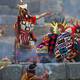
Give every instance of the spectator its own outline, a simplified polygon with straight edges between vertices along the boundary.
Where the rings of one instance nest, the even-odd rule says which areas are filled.
[[[21,76],[21,80],[48,80],[48,72],[46,70],[43,75],[39,76],[36,75],[35,67],[36,69],[37,65],[34,63],[32,64],[30,64],[25,73]]]

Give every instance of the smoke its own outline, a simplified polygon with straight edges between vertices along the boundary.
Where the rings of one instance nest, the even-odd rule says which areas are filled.
[[[80,15],[79,10],[80,12],[80,3],[79,5],[80,1],[80,0],[64,0],[64,10],[65,14],[72,16],[79,16]]]

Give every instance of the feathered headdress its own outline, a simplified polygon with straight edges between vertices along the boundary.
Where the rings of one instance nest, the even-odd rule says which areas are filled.
[[[23,0],[20,0],[20,2],[17,6],[19,7],[17,8],[27,9],[27,4],[24,4]]]

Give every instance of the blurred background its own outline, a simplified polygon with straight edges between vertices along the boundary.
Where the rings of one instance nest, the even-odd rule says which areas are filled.
[[[66,16],[74,16],[79,18],[80,14],[80,4],[79,6],[80,0],[23,0],[24,2],[28,4],[28,8],[31,14],[39,14],[45,11],[52,11],[53,13],[57,13],[64,14]],[[10,24],[11,22],[11,24],[15,22],[15,16],[19,15],[18,14],[18,10],[17,5],[19,2],[19,0],[0,0],[0,24],[5,24],[3,23],[7,24],[5,23]]]

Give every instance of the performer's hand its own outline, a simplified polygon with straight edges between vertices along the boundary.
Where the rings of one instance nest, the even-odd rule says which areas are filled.
[[[47,14],[45,15],[52,15],[52,12],[50,11],[45,13]]]
[[[52,12],[45,12],[43,13],[38,16],[37,15],[37,20],[43,17],[48,15],[52,15]]]

